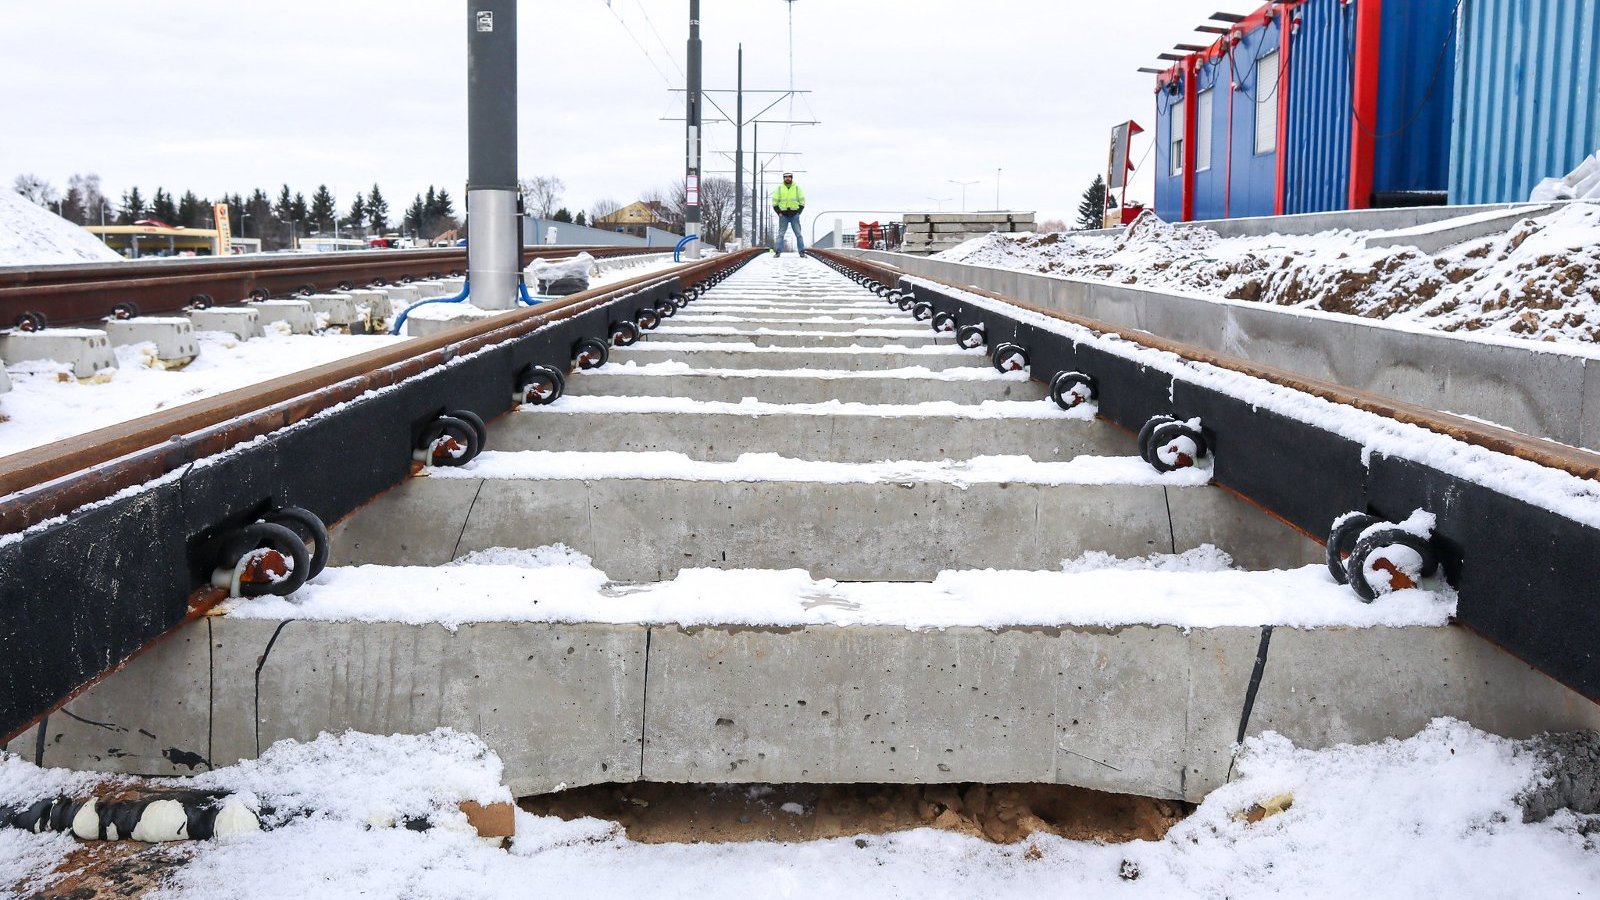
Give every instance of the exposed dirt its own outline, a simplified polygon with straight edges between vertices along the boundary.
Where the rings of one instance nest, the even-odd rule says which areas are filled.
[[[26,900],[90,900],[139,897],[159,887],[165,877],[188,861],[192,846],[184,843],[150,844],[131,841],[83,842],[60,863],[48,887],[13,895]]]
[[[1194,809],[1189,804],[1054,785],[880,785],[696,785],[632,783],[594,786],[525,798],[518,802],[525,811],[568,819],[591,817],[619,822],[631,840],[643,843],[801,841],[866,834],[881,834],[929,826],[999,843],[1018,842],[1039,831],[1071,839],[1116,842],[1159,839]]]

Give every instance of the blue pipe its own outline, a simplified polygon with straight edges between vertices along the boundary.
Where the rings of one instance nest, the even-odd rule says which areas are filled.
[[[699,235],[689,235],[681,239],[674,248],[674,262],[681,262],[681,252],[688,243],[695,241],[699,239]]]
[[[409,307],[398,315],[389,333],[393,335],[398,335],[409,313],[423,305],[439,303],[454,303],[461,302],[467,299],[470,293],[470,282],[464,282],[463,289],[461,293],[454,297],[448,298],[436,298],[422,301]]]

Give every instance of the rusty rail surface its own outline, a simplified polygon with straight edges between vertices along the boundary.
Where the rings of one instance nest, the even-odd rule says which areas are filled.
[[[466,324],[442,334],[376,350],[76,436],[0,458],[0,534],[13,533],[163,475],[189,463],[302,420],[369,391],[387,387],[454,358],[530,332],[552,322],[581,313],[635,287],[673,274],[687,287],[714,270],[755,251],[704,260],[670,272],[652,272],[567,297]]]
[[[365,285],[380,280],[394,282],[466,271],[466,248],[354,251],[329,254],[251,254],[243,256],[166,259],[120,263],[0,269],[0,327],[9,327],[25,312],[41,312],[51,324],[87,323],[107,318],[116,304],[130,301],[144,314],[178,312],[202,297],[219,304],[238,302],[257,292],[278,295]],[[563,259],[584,251],[599,258],[665,252],[663,247],[523,247],[522,265],[536,258]]]
[[[1288,369],[1257,363],[1104,321],[1050,309],[984,289],[924,276],[910,276],[990,299],[1060,321],[1077,325],[1099,334],[1112,335],[1130,343],[1260,379],[1402,423],[1413,425],[1498,453],[1509,455],[1586,479],[1600,480],[1600,453],[1533,437],[1516,431],[1322,379],[1313,378]],[[812,251],[889,284],[897,282],[904,272],[832,251]]]

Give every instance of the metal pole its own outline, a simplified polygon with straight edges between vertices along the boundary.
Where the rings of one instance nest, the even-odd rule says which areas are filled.
[[[750,207],[752,217],[751,222],[751,247],[759,244],[761,231],[760,212],[762,208],[759,195],[762,185],[759,152],[759,120],[753,124],[752,158],[753,164]]]
[[[520,265],[518,214],[519,187],[517,176],[517,37],[516,0],[468,0],[468,154],[467,217],[469,222],[468,267],[472,303],[484,309],[509,309],[516,305]]]
[[[734,218],[735,237],[742,240],[744,233],[742,218],[743,206],[742,138],[744,121],[742,111],[742,43],[738,48],[738,67],[736,83],[736,109],[735,198],[736,207]]]
[[[699,234],[701,222],[701,211],[699,199],[701,108],[701,45],[699,16],[700,0],[689,0],[689,34],[686,56],[686,122],[685,237]],[[683,258],[698,259],[701,255],[701,242],[692,240],[684,249]]]

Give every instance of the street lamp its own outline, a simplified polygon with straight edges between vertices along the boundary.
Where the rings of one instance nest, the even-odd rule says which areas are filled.
[[[942,211],[942,203],[952,200],[954,198],[941,198],[925,197],[925,199],[938,204],[935,211]]]
[[[968,181],[964,182],[955,180],[947,179],[948,183],[960,185],[962,189],[962,194],[961,198],[962,206],[962,211],[966,210],[965,194],[967,186],[981,183],[977,181]]]
[[[1003,168],[997,167],[996,172],[996,200],[995,209],[998,213],[1002,208],[1000,204],[1000,176]]]

